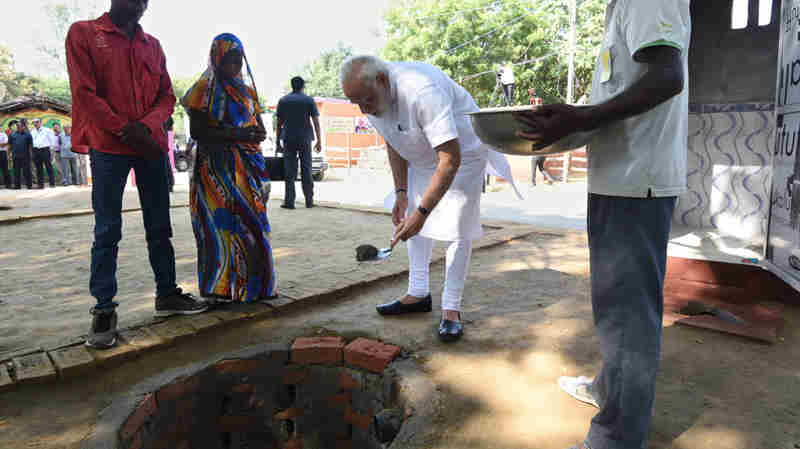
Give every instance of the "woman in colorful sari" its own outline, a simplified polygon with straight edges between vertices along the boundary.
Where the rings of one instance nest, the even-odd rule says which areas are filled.
[[[189,89],[182,102],[190,116],[192,137],[198,142],[190,192],[191,217],[198,248],[198,267],[199,289],[202,296],[221,302],[250,302],[274,298],[276,294],[276,278],[270,238],[270,229],[266,207],[270,187],[268,173],[259,143],[266,138],[266,132],[260,116],[261,110],[251,71],[241,42],[233,34],[223,34],[216,37],[211,46],[209,66],[199,80]],[[243,73],[243,61],[248,70]]]

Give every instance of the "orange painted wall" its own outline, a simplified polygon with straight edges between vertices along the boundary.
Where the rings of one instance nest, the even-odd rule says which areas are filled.
[[[371,147],[382,146],[386,143],[379,134],[356,134],[355,129],[349,133],[331,133],[326,131],[326,118],[333,117],[356,118],[365,116],[356,105],[350,103],[317,99],[317,106],[320,113],[320,123],[324,131],[325,155],[330,167],[347,167],[347,149],[349,144],[350,152],[350,166],[354,167],[358,166],[358,159],[362,156],[361,150]]]

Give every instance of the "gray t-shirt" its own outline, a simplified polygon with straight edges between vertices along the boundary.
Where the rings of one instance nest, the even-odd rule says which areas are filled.
[[[638,80],[645,72],[646,66],[635,61],[634,56],[638,51],[651,46],[671,46],[680,49],[684,67],[685,86],[683,92],[646,113],[612,124],[599,130],[589,146],[588,191],[596,194],[627,197],[655,197],[678,196],[686,190],[687,178],[688,128],[688,100],[689,94],[688,57],[691,29],[689,0],[617,0],[609,3],[605,38],[594,76],[590,104],[600,104],[620,94]]]
[[[283,97],[279,102],[277,108],[277,117],[283,121],[283,125],[281,136],[284,141],[299,142],[309,142],[313,140],[314,135],[310,119],[319,116],[318,108],[313,98],[302,93],[292,93]]]
[[[59,141],[60,155],[63,158],[73,158],[77,155],[72,151],[71,135],[67,135],[63,130],[57,137]]]

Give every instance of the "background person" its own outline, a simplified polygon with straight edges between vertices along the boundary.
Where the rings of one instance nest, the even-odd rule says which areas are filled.
[[[39,189],[44,189],[44,174],[46,171],[48,178],[50,187],[55,187],[55,179],[52,161],[53,156],[51,151],[57,144],[57,140],[53,131],[49,128],[42,125],[41,119],[35,118],[32,122],[34,126],[30,131],[33,141],[33,159],[36,170],[36,175]]]
[[[313,207],[314,182],[312,172],[311,142],[316,132],[315,152],[321,152],[321,131],[318,117],[319,113],[314,99],[304,93],[305,81],[300,77],[293,77],[291,83],[293,92],[280,99],[276,110],[277,122],[276,134],[277,150],[283,153],[285,172],[285,197],[282,207],[288,209],[295,209],[295,184],[298,167],[298,157],[300,161],[301,181],[307,209]],[[310,128],[313,121],[314,129]]]
[[[9,137],[12,131],[10,123],[5,131],[0,130],[0,176],[2,176],[2,184],[4,188],[11,188],[12,184],[9,169]]]
[[[16,123],[16,131],[10,137],[10,149],[12,154],[13,160],[14,178],[15,182],[14,188],[18,190],[21,189],[21,181],[24,174],[28,190],[33,188],[31,168],[31,156],[33,149],[33,140],[27,125],[27,119],[23,118]]]
[[[70,185],[70,180],[72,185],[80,185],[79,181],[80,177],[78,170],[76,155],[72,150],[71,125],[65,125],[63,131],[58,134],[60,161],[62,177],[62,183],[64,187]]]
[[[513,65],[509,60],[505,66],[501,67],[500,72],[500,81],[502,85],[502,89],[506,103],[509,106],[514,104],[514,99],[515,79]]]

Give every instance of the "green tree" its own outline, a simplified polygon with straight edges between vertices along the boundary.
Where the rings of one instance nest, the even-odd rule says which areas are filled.
[[[343,43],[339,42],[336,47],[324,51],[313,61],[305,65],[300,71],[301,75],[306,81],[306,94],[318,97],[326,97],[343,98],[344,96],[339,80],[339,70],[344,60],[354,54],[352,47],[346,46]]]
[[[39,78],[39,92],[42,95],[67,104],[72,104],[72,100],[70,86],[68,80],[61,78],[52,77],[48,78]]]
[[[174,121],[174,131],[177,138],[185,139],[188,133],[184,126],[184,117],[188,116],[185,109],[180,103],[182,99],[195,82],[200,78],[201,74],[196,74],[198,75],[187,77],[182,77],[172,78],[173,90],[177,100],[174,112],[172,117]]]
[[[23,73],[16,71],[14,57],[12,51],[4,45],[0,45],[0,102],[4,102],[23,95],[30,95],[38,93],[40,86],[40,82],[38,79],[28,76]]]
[[[98,0],[62,0],[54,1],[50,0],[44,7],[44,14],[49,18],[51,34],[41,37],[41,41],[37,48],[41,57],[39,64],[40,71],[57,77],[66,78],[66,68],[65,43],[66,35],[72,23],[82,20],[97,18],[106,2]]]
[[[500,65],[510,61],[516,64],[514,68],[518,103],[528,103],[527,90],[533,87],[546,102],[565,101],[567,87],[569,18],[565,0],[543,0],[539,2],[523,0],[395,0],[385,14],[387,42],[383,55],[386,59],[426,61],[443,69],[448,75],[468,89],[480,106],[487,106],[493,98],[494,105],[499,104],[499,92],[493,96],[496,91],[496,73]],[[578,7],[578,43],[576,57],[576,99],[588,92],[596,56],[601,42],[605,5],[605,0],[581,0]]]

